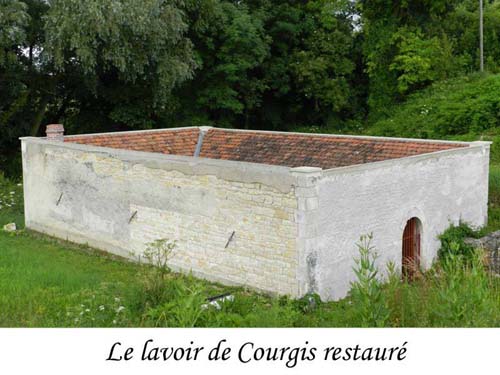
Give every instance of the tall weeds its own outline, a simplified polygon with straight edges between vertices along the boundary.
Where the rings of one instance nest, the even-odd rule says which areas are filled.
[[[366,327],[384,327],[389,317],[389,313],[381,282],[377,277],[378,273],[375,263],[377,256],[371,243],[372,235],[362,236],[357,246],[359,251],[359,258],[355,260],[357,266],[353,269],[357,279],[351,286],[351,293],[352,303],[355,304],[359,317],[361,326]]]
[[[454,326],[463,327],[475,327],[495,325],[495,319],[498,324],[498,291],[491,276],[487,273],[484,263],[484,255],[482,251],[477,249],[470,258],[461,254],[451,253],[444,258],[431,276],[433,292],[430,297],[429,302],[430,307],[429,312],[432,325],[450,327]]]
[[[376,253],[370,243],[371,237],[364,236],[358,245],[359,257],[355,271],[357,279],[352,285],[351,296],[352,310],[357,318],[356,325],[375,327],[389,326],[401,327],[495,327],[500,325],[500,282],[487,272],[484,262],[484,253],[477,248],[469,253],[461,252],[458,243],[449,242],[450,250],[429,270],[420,274],[416,279],[410,282],[404,281],[394,264],[388,264],[387,278],[383,283],[377,278],[378,271],[375,265]]]

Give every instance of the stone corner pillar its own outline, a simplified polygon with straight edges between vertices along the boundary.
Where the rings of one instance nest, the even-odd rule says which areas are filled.
[[[290,172],[295,179],[295,195],[297,200],[296,221],[298,229],[297,234],[297,293],[299,297],[303,296],[309,293],[318,293],[318,279],[317,272],[318,259],[319,217],[318,217],[320,206],[318,182],[323,178],[323,172],[322,168],[314,167],[298,167],[296,168],[291,168]]]

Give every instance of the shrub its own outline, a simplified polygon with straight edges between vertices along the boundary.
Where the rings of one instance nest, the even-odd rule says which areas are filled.
[[[464,240],[466,237],[470,237],[474,238],[478,237],[478,231],[476,231],[466,224],[461,222],[458,226],[451,226],[439,236],[442,245],[438,251],[438,259],[443,260],[450,254],[460,255],[470,260],[474,254],[474,250],[472,246],[465,243]]]
[[[495,130],[500,124],[500,75],[472,75],[457,79],[439,82],[409,97],[407,101],[396,107],[392,115],[375,123],[368,131],[371,134],[376,135],[423,138],[448,138],[458,135],[472,134],[477,135],[487,134],[490,130]]]

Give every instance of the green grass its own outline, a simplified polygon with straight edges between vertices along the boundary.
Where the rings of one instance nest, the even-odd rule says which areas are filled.
[[[150,267],[140,265],[91,249],[22,230],[13,234],[0,231],[0,326],[17,327],[116,327],[159,326],[174,327],[289,327],[424,326],[500,326],[500,281],[487,276],[480,266],[469,270],[456,261],[450,265],[438,264],[411,284],[400,282],[399,278],[394,276],[386,283],[371,282],[358,284],[353,295],[338,302],[322,303],[316,297],[313,304],[307,298],[296,300],[268,296],[250,291],[244,288],[228,287],[199,280],[193,277],[169,273],[160,292],[151,288],[151,277],[155,277],[155,271]],[[8,197],[9,205],[0,209],[0,225],[13,221],[22,224],[22,187],[0,177],[0,196]],[[489,230],[500,229],[500,167],[494,166],[491,174]],[[235,297],[234,301],[223,304],[220,310],[212,307],[206,309],[202,307],[208,297],[231,292]],[[377,306],[384,313],[373,317],[373,306]]]
[[[22,186],[20,182],[10,180],[4,177],[0,170],[0,229],[5,223],[15,222],[20,229],[24,226],[23,203],[23,199]]]
[[[0,326],[45,327],[74,326],[230,326],[269,326],[320,325],[322,314],[309,318],[301,313],[303,302],[291,301],[285,298],[277,299],[248,291],[243,288],[227,287],[198,280],[193,277],[171,274],[166,282],[166,293],[155,307],[151,305],[142,287],[144,267],[88,248],[67,243],[29,232],[10,234],[0,232]],[[214,309],[199,311],[198,307],[205,303],[205,298],[229,292],[236,296],[236,301],[219,313]],[[335,323],[348,326],[348,321],[342,319],[342,310],[340,306]],[[190,308],[202,314],[196,319],[186,319]],[[100,305],[112,313],[107,315],[100,314]],[[125,307],[120,315],[116,313],[120,306]],[[329,311],[327,316],[336,316],[335,311]],[[342,306],[345,302],[336,304]]]
[[[104,282],[110,285],[109,292],[117,297],[127,290],[123,287],[134,277],[134,265],[121,261],[114,260],[110,257],[84,248],[62,243],[44,237],[22,233],[18,235],[12,235],[0,233],[0,301],[0,326],[58,326],[63,318],[62,314],[66,312],[66,307],[81,304],[81,293],[86,290],[98,290]]]

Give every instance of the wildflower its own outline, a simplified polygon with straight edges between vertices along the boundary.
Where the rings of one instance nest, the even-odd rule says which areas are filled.
[[[119,313],[125,309],[125,307],[120,305],[117,309],[116,312]]]
[[[99,308],[100,312],[101,311],[105,310],[105,306],[104,305],[100,305]]]
[[[10,195],[14,195],[15,193],[16,192],[12,191],[11,190]]]
[[[114,319],[112,323],[116,325],[117,323],[116,319],[115,321]]]
[[[85,309],[85,312],[90,312],[90,309],[86,308],[88,309]]]
[[[115,299],[115,302],[120,302],[120,298],[119,297],[115,297],[114,301]]]

